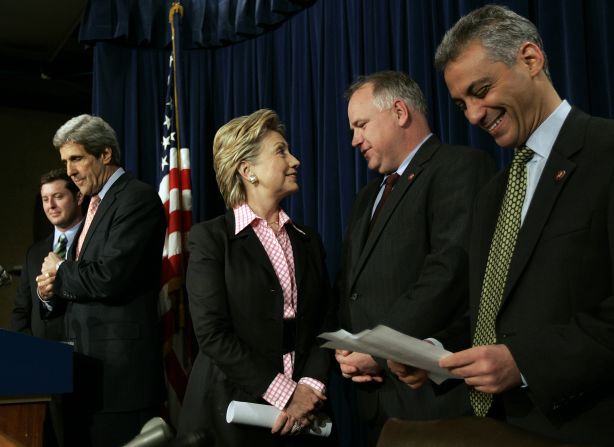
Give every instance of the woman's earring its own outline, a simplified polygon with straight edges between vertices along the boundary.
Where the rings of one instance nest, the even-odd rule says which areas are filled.
[[[248,180],[251,184],[255,184],[257,181],[257,179],[256,175],[252,174],[250,176],[249,174]]]

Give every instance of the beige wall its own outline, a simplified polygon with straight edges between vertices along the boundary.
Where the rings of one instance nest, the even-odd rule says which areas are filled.
[[[0,107],[0,131],[3,146],[0,152],[0,189],[3,199],[0,203],[0,220],[2,227],[0,234],[0,264],[6,268],[21,264],[27,249],[33,242],[33,227],[35,203],[40,175],[49,170],[61,166],[58,154],[53,147],[51,141],[56,129],[71,117],[66,115],[36,111],[4,108]],[[8,328],[9,316],[19,278],[14,277],[12,285],[0,287],[0,328]]]

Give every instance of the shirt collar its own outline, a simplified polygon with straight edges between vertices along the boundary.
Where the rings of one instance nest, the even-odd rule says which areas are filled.
[[[547,159],[550,154],[555,141],[559,134],[564,122],[571,110],[571,105],[564,99],[561,103],[538,127],[530,136],[525,144],[536,153],[539,157]]]
[[[418,151],[421,147],[433,134],[429,133],[414,149],[412,149],[408,155],[400,165],[398,169],[395,172],[401,176],[402,176],[404,172]],[[384,183],[389,174],[384,176],[380,185],[380,188]]]
[[[125,171],[123,168],[119,167],[109,178],[97,195],[99,196],[100,200],[102,200],[108,191],[114,183],[118,180],[121,175],[125,173]]]
[[[254,213],[247,203],[243,203],[233,209],[235,220],[235,235],[240,232],[249,225],[256,226],[262,221],[265,222],[267,221]],[[303,234],[306,234],[293,224],[289,216],[285,213],[283,209],[280,209],[278,214],[279,218],[279,227],[282,228],[287,223],[291,223],[296,230]]]
[[[53,246],[57,243],[60,235],[65,234],[67,241],[67,247],[71,246],[76,234],[80,227],[82,221],[80,221],[72,227],[68,229],[63,231],[56,227],[54,227],[54,233]]]

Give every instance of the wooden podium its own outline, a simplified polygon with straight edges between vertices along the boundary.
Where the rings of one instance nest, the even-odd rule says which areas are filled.
[[[47,403],[53,394],[67,393],[72,391],[73,356],[73,348],[69,345],[9,331],[0,330],[0,352],[4,360],[4,365],[0,369],[0,435],[4,435],[25,446],[42,447],[42,435]]]

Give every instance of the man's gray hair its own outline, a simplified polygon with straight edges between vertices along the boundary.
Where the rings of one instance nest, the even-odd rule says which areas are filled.
[[[365,76],[360,76],[347,90],[344,95],[345,99],[349,101],[355,92],[367,84],[373,85],[373,92],[374,104],[381,110],[387,109],[392,107],[395,100],[400,99],[404,101],[409,108],[415,111],[426,115],[427,111],[427,105],[423,94],[418,84],[405,73],[397,71],[381,71]]]
[[[544,55],[544,64],[543,71],[550,80],[547,57],[544,49],[542,40],[536,27],[532,22],[503,6],[495,5],[486,5],[460,18],[454,26],[446,32],[435,54],[435,65],[439,70],[444,70],[447,64],[456,59],[467,46],[477,39],[485,49],[491,61],[502,62],[510,67],[516,63],[518,51],[521,45],[527,42],[531,42],[537,45]]]
[[[99,157],[106,148],[110,148],[112,152],[111,162],[115,165],[120,166],[120,151],[115,132],[109,124],[101,118],[85,114],[73,118],[68,121],[57,130],[53,138],[53,144],[55,148],[59,150],[64,144],[71,143],[81,144],[89,154]]]

